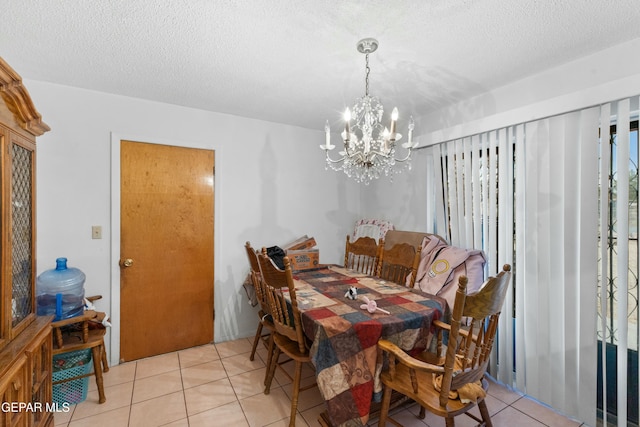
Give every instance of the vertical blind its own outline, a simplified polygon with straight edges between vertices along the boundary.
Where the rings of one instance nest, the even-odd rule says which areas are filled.
[[[427,220],[436,233],[446,237],[452,245],[484,250],[487,255],[486,275],[496,275],[505,263],[512,265],[514,285],[507,296],[501,317],[497,349],[494,354],[491,372],[498,380],[592,426],[596,426],[598,381],[598,306],[601,310],[603,331],[607,321],[607,292],[604,285],[598,295],[598,283],[609,283],[604,237],[612,221],[608,216],[612,166],[609,141],[609,126],[617,123],[617,206],[626,206],[629,199],[629,124],[639,99],[635,97],[438,144],[427,147],[427,166],[430,172],[427,190],[428,209]],[[619,426],[627,426],[627,358],[628,286],[628,237],[628,210],[617,208],[615,219],[618,231],[617,270],[618,294],[616,322],[620,330],[617,357],[617,420]],[[601,390],[606,396],[606,372],[602,372]],[[603,346],[603,370],[608,366]]]

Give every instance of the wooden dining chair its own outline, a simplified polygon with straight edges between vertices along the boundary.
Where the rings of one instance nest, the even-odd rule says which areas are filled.
[[[391,394],[395,391],[417,402],[421,407],[419,417],[424,418],[426,410],[445,418],[446,427],[454,427],[454,417],[463,413],[486,426],[491,427],[492,424],[484,398],[489,385],[484,376],[486,372],[498,325],[498,321],[511,276],[510,265],[506,264],[496,277],[490,277],[476,294],[466,295],[467,277],[460,276],[450,324],[435,320],[434,325],[438,330],[438,356],[442,356],[444,331],[448,332],[448,342],[444,356],[435,358],[436,362],[431,364],[426,360],[434,360],[433,354],[423,353],[412,357],[390,341],[380,340],[377,345],[388,358],[388,368],[382,372],[381,378],[384,388],[379,425],[385,427],[387,419],[398,427],[402,425],[388,416]],[[482,419],[478,418],[469,412],[477,403]],[[461,328],[463,317],[471,320],[468,327]]]
[[[99,403],[106,402],[103,380],[103,373],[108,372],[109,368],[107,361],[104,340],[106,329],[101,323],[97,322],[96,317],[97,313],[92,310],[87,310],[82,315],[58,321],[52,322],[53,346],[52,355],[56,356],[81,350],[90,350],[92,354],[93,364],[93,373],[89,373],[73,376],[52,382],[55,385],[90,376],[95,376],[96,383],[99,396]],[[90,301],[97,299],[93,296]]]
[[[381,253],[378,264],[376,275],[382,279],[413,288],[415,284],[418,266],[420,262],[420,255],[421,247],[416,247],[407,243],[397,243],[389,249],[382,247]]]
[[[269,306],[264,293],[258,259],[258,254],[247,240],[245,247],[250,267],[250,276],[259,306],[258,317],[258,324],[250,355],[250,361],[254,360],[258,344],[261,340],[267,349],[269,347],[269,340],[274,328],[270,313]],[[266,330],[266,333],[262,333]]]
[[[360,237],[351,243],[349,234],[346,239],[344,263],[344,267],[368,275],[375,275],[377,268],[383,241],[377,242],[372,237]]]
[[[284,270],[279,270],[267,255],[265,251],[258,256],[263,285],[269,304],[275,330],[272,335],[272,347],[269,352],[268,375],[264,393],[269,394],[270,388],[281,353],[286,355],[295,363],[294,376],[290,375],[287,371],[282,371],[292,380],[291,414],[289,422],[290,427],[295,426],[295,422],[298,402],[299,392],[312,388],[318,384],[314,383],[303,387],[301,385],[302,368],[304,364],[310,364],[309,344],[302,330],[301,316],[296,299],[296,292],[289,257],[284,257]]]

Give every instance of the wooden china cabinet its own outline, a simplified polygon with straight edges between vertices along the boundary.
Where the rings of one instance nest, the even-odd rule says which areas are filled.
[[[0,57],[0,163],[0,268],[0,427],[53,426],[52,399],[52,350],[50,317],[36,316],[35,285],[35,156],[36,150],[35,138],[51,129],[42,121],[19,75]]]

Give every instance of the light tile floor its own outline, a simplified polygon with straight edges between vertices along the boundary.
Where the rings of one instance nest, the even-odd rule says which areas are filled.
[[[278,371],[270,395],[263,394],[263,381],[265,372],[266,350],[261,347],[254,361],[249,361],[251,339],[239,340],[207,345],[114,366],[104,377],[107,402],[99,405],[94,379],[90,376],[88,397],[84,402],[71,406],[69,411],[55,413],[55,425],[73,427],[139,427],[172,426],[177,427],[214,426],[287,426],[290,409],[291,384],[286,376]],[[487,403],[495,427],[581,426],[579,422],[564,417],[528,398],[496,383],[491,383]],[[316,387],[301,393],[296,420],[296,426],[318,426],[317,417],[324,409],[324,404]],[[407,427],[444,426],[444,420],[428,413],[423,421],[414,416],[418,411],[417,404],[396,409],[399,418]],[[455,419],[458,427],[474,426],[473,420],[463,415]],[[313,381],[313,370],[304,370],[305,381]],[[376,418],[369,421],[371,427],[378,426]]]

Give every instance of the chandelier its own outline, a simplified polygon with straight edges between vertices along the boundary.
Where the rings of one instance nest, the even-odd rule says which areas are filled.
[[[367,184],[383,175],[388,176],[401,172],[402,168],[396,167],[396,163],[402,163],[410,170],[411,151],[419,144],[412,142],[412,134],[414,127],[413,117],[409,118],[407,141],[401,145],[405,154],[403,157],[396,157],[397,143],[403,136],[395,131],[398,117],[397,107],[392,110],[389,129],[382,125],[383,107],[378,98],[369,95],[369,54],[375,51],[378,46],[378,41],[372,38],[366,38],[359,41],[357,45],[357,50],[365,55],[365,96],[357,99],[351,110],[347,108],[344,114],[345,126],[341,135],[344,142],[344,150],[339,152],[340,158],[332,159],[328,153],[337,146],[331,144],[330,129],[328,119],[325,125],[326,141],[320,148],[326,152],[326,167],[337,171],[341,170],[348,176],[354,178],[357,182]]]

